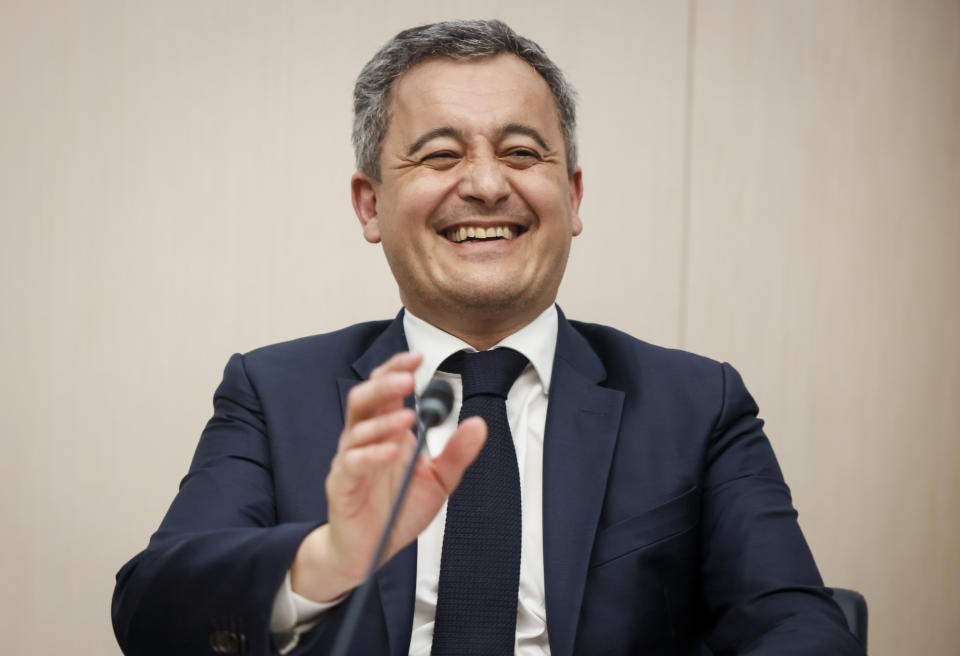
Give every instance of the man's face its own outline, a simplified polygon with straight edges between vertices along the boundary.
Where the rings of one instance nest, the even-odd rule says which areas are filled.
[[[582,190],[580,169],[568,176],[563,138],[554,101],[545,80],[525,62],[510,54],[466,62],[438,59],[416,65],[397,80],[392,90],[391,120],[382,145],[380,183],[358,172],[353,178],[353,199],[367,241],[381,242],[407,309],[443,328],[460,318],[495,316],[526,323],[554,302],[572,240],[582,229],[578,213]]]

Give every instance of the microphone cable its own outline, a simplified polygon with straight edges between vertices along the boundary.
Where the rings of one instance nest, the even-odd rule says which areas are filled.
[[[415,467],[424,444],[427,430],[443,422],[450,413],[453,403],[453,390],[447,382],[435,378],[430,382],[422,395],[417,415],[418,420],[417,439],[415,447],[408,464],[400,487],[392,505],[390,513],[380,537],[364,583],[354,591],[346,609],[344,620],[330,656],[347,656],[349,647],[357,627],[377,570],[386,548],[389,537],[405,498]]]

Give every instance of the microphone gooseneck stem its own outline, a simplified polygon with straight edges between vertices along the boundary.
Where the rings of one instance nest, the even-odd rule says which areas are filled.
[[[348,604],[343,622],[330,656],[346,656],[365,604],[366,599],[373,584],[374,575],[384,554],[389,537],[405,498],[418,459],[424,443],[427,429],[433,426],[418,422],[417,438],[415,447],[405,472],[401,485],[395,498],[387,521],[380,537],[364,583],[354,591]]]

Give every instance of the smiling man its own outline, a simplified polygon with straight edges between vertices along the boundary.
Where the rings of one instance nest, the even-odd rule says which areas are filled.
[[[582,231],[578,212],[582,190],[581,171],[568,161],[556,106],[546,81],[529,64],[510,53],[474,60],[433,59],[421,63],[399,78],[392,89],[391,120],[382,144],[379,181],[361,170],[352,178],[353,203],[369,242],[382,242],[406,310],[484,350],[528,324],[554,302],[567,259],[571,238]]]
[[[353,204],[367,241],[382,244],[405,307],[399,316],[232,357],[188,475],[149,547],[119,571],[113,609],[116,636],[127,654],[285,653],[327,654],[336,639],[350,594],[361,583],[414,443],[415,404],[431,377],[446,379],[455,388],[455,413],[430,433],[350,653],[361,654],[863,654],[819,577],[753,401],[732,367],[686,353],[654,347],[608,327],[568,321],[554,304],[573,238],[581,232],[582,174],[577,164],[573,91],[540,47],[495,20],[426,25],[397,34],[365,67],[356,84],[354,143],[359,167],[351,182]]]

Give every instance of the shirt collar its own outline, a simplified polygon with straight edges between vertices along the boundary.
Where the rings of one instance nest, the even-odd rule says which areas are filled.
[[[477,351],[465,342],[405,310],[403,318],[403,326],[409,350],[423,354],[423,362],[414,374],[416,395],[420,395],[444,360],[457,351],[464,350],[472,352]],[[516,332],[504,338],[492,348],[509,347],[523,354],[533,366],[542,384],[545,394],[549,391],[558,332],[558,316],[556,305],[552,304],[534,320]]]

